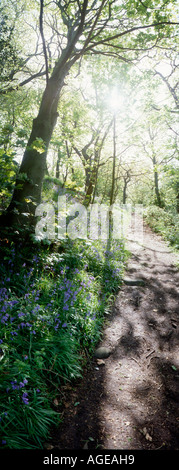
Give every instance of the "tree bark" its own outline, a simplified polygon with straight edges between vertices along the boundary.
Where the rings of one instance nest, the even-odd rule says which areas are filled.
[[[114,202],[115,181],[116,165],[116,117],[114,113],[113,122],[113,161],[112,176],[112,180],[110,198],[109,217],[109,239],[108,241],[110,246],[113,230],[113,221],[112,210],[112,206]]]
[[[58,115],[57,109],[61,90],[64,84],[64,80],[69,70],[70,66],[65,65],[57,77],[54,73],[47,83],[42,99],[40,109],[38,115],[33,121],[32,131],[22,160],[15,188],[11,202],[4,216],[2,217],[6,226],[14,225],[18,228],[27,227],[33,231],[36,223],[35,210],[37,206],[41,201],[41,193],[43,180],[46,168],[46,160],[48,148],[57,119]],[[35,145],[36,140],[41,138],[42,145],[42,149],[38,150]]]
[[[128,184],[126,179],[124,179],[123,195],[123,204],[126,204],[127,196],[127,184]]]
[[[95,158],[94,160],[93,167],[90,171],[88,183],[86,187],[86,192],[85,197],[83,203],[87,208],[91,202],[92,197],[96,181],[97,181],[97,176],[99,164],[98,160],[99,158],[98,151],[95,151]]]
[[[177,195],[176,201],[177,199],[177,203],[176,208],[178,215],[179,213],[179,192]]]
[[[156,165],[157,163],[156,158],[154,153],[153,156],[153,160],[152,158],[153,163],[154,173],[154,182],[155,192],[157,204],[160,207],[162,207],[161,198],[160,196],[159,183],[158,171],[156,169]]]
[[[157,205],[160,207],[162,206],[161,201],[159,188],[158,173],[156,170],[154,173],[155,190],[155,192],[157,201]]]
[[[114,202],[114,195],[115,183],[115,179],[116,161],[116,118],[114,114],[113,123],[113,161],[112,178],[111,190],[110,199],[110,205],[111,207]]]
[[[58,180],[60,176],[59,168],[60,156],[60,150],[58,150],[57,160],[56,165],[55,176]]]

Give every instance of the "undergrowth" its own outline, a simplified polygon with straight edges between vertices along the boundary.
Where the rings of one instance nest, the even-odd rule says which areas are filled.
[[[167,211],[163,209],[156,206],[150,206],[144,210],[144,215],[145,219],[149,226],[156,232],[162,235],[162,236],[174,249],[179,250],[179,214],[175,213],[171,211]]]
[[[61,416],[55,409],[53,405],[54,399],[59,393],[60,387],[64,382],[74,380],[81,377],[86,356],[92,355],[95,347],[100,339],[104,317],[109,310],[110,303],[121,283],[125,261],[127,254],[122,241],[114,242],[109,250],[104,242],[64,241],[59,247],[43,246],[39,243],[30,247],[15,244],[7,239],[1,239],[0,252],[1,257],[0,274],[1,278],[0,299],[0,392],[1,396],[0,411],[0,447],[7,448],[27,449],[42,448],[44,442],[49,436],[51,426],[60,424]]]

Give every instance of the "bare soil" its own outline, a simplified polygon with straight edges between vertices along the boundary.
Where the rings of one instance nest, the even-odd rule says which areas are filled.
[[[142,246],[129,241],[129,248],[132,254],[129,260],[126,275],[130,279],[141,278],[145,280],[145,286],[129,286],[124,284],[120,290],[110,315],[105,323],[103,338],[99,346],[105,346],[111,349],[110,357],[101,361],[94,357],[86,368],[82,380],[75,384],[62,387],[63,403],[62,407],[63,421],[59,429],[54,432],[52,438],[52,445],[59,449],[122,449],[151,450],[155,449],[178,450],[179,446],[179,335],[179,273],[176,265],[177,259],[162,239],[145,226],[144,239]]]

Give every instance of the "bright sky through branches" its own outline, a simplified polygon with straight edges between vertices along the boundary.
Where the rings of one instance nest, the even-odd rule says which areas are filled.
[[[123,102],[123,98],[121,92],[116,88],[118,87],[114,87],[111,91],[111,92],[108,99],[108,103],[109,107],[113,113],[115,113],[120,110]]]

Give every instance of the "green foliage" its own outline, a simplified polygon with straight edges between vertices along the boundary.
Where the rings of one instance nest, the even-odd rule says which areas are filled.
[[[46,148],[45,143],[42,138],[36,138],[29,147],[26,147],[31,150],[36,150],[36,152],[40,154],[44,153]]]
[[[175,249],[179,249],[179,215],[171,211],[167,211],[164,209],[160,208],[156,206],[151,206],[147,208],[146,207],[144,214],[146,221],[152,229],[158,233],[160,233]]]
[[[26,146],[27,134],[26,130],[22,128],[16,130],[11,124],[7,123],[1,128],[0,139],[0,211],[3,211],[8,205],[12,196],[13,191],[19,167],[19,165],[16,159],[17,155],[16,151],[17,147],[23,148]],[[19,175],[19,177],[22,181],[27,180],[27,174]]]
[[[10,26],[7,13],[5,13],[4,9],[0,7],[0,82],[7,82],[12,79],[14,74],[19,68],[22,62],[21,58],[20,58],[17,50],[16,45],[13,40],[13,36],[14,26],[12,23]]]
[[[2,150],[0,147],[0,211],[4,210],[7,206],[7,205],[10,200],[15,182],[17,172],[18,168],[18,165],[14,158],[15,154],[11,151],[6,150],[8,151],[5,152],[3,148]]]
[[[108,311],[110,300],[117,290],[121,282],[126,255],[122,241],[109,249],[102,242],[65,241],[56,247],[56,252],[49,248],[44,248],[39,244],[29,247],[17,246],[7,239],[1,240],[0,253],[2,261],[0,268],[1,283],[0,296],[0,321],[1,325],[0,336],[0,391],[1,395],[0,416],[0,446],[10,448],[42,448],[44,441],[48,438],[51,426],[59,423],[61,419],[60,414],[52,409],[53,401],[64,382],[75,380],[81,376],[83,363],[85,356],[93,353],[96,344],[100,338],[104,315]]]

